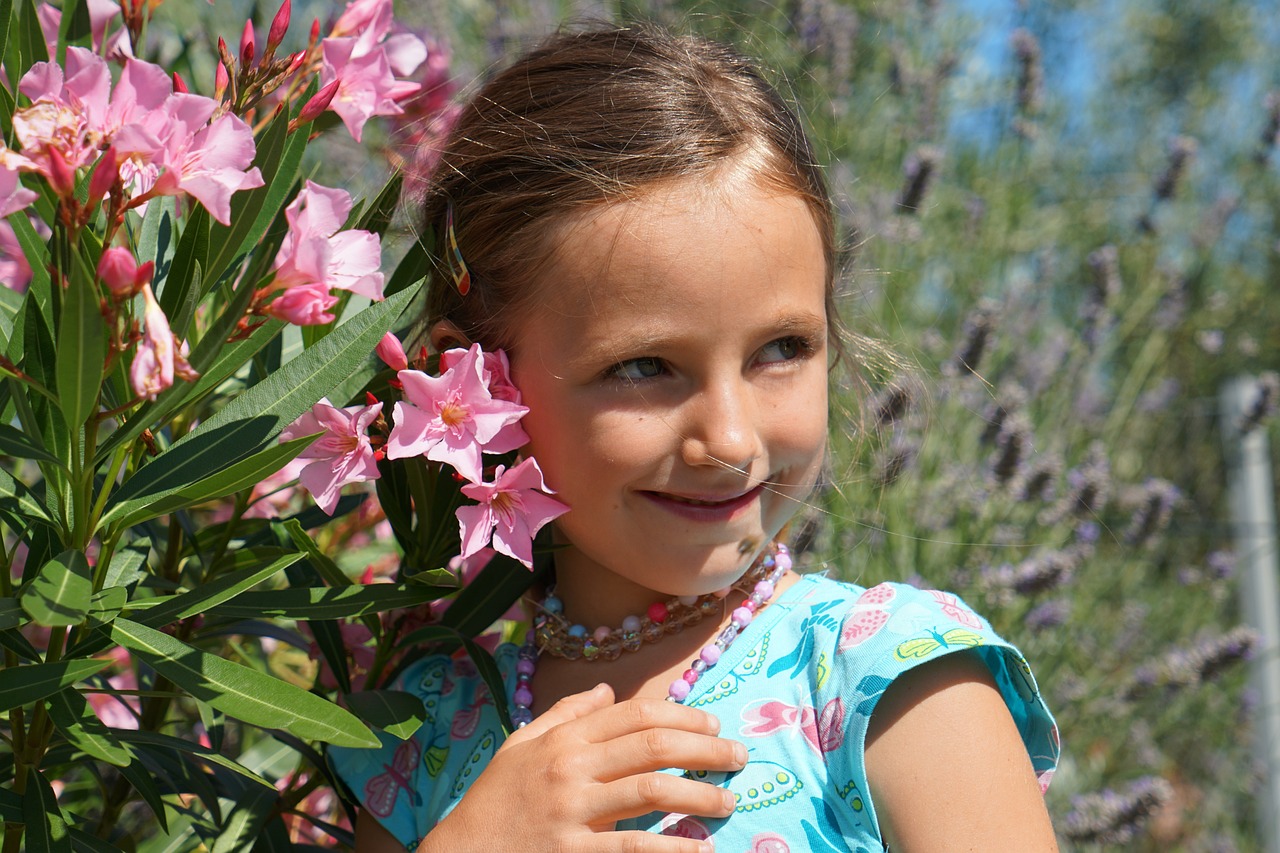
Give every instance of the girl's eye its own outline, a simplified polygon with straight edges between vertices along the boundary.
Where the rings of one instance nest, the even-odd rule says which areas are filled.
[[[796,336],[790,336],[773,341],[762,348],[760,358],[761,363],[776,363],[789,361],[804,357],[813,350],[812,344],[804,338]]]
[[[608,377],[631,383],[639,382],[660,376],[663,372],[663,365],[660,359],[653,357],[642,357],[622,362],[611,368],[607,373]]]

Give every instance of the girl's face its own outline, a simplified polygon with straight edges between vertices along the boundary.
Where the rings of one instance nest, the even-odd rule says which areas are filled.
[[[827,423],[826,269],[822,241],[804,200],[768,190],[742,168],[727,174],[690,179],[588,212],[569,225],[545,274],[539,277],[537,311],[517,324],[511,357],[513,379],[530,411],[522,423],[531,439],[524,452],[536,456],[550,486],[572,510],[555,522],[557,583],[575,618],[609,625],[663,596],[709,593],[733,582],[811,494],[823,460]]]

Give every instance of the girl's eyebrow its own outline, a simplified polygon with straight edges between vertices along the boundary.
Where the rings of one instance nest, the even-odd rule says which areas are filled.
[[[687,332],[674,334],[661,331],[638,328],[601,338],[578,347],[572,359],[573,363],[590,364],[603,361],[615,361],[620,358],[630,358],[663,351],[680,345],[687,337]],[[799,334],[814,337],[826,336],[827,319],[809,311],[798,311],[781,315],[754,327],[754,335],[761,337],[772,335],[786,336]]]

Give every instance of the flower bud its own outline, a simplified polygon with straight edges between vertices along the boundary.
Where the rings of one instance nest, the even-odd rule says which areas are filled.
[[[92,174],[90,181],[88,201],[90,206],[95,205],[105,197],[118,178],[118,157],[114,147],[109,147],[102,155]]]
[[[298,123],[307,123],[315,120],[329,107],[335,95],[340,83],[340,79],[336,78],[323,87],[304,105],[297,119]]]
[[[221,100],[226,91],[230,81],[229,74],[226,66],[222,62],[218,63],[215,78],[215,99]]]
[[[379,358],[390,367],[397,371],[408,369],[408,361],[401,342],[392,333],[388,332],[377,345],[375,351]]]
[[[61,151],[56,146],[47,146],[49,166],[49,182],[59,197],[69,198],[74,196],[75,188],[75,169],[70,165]]]
[[[271,53],[281,42],[290,24],[291,12],[291,0],[284,0],[270,25],[267,41],[267,51]]]
[[[110,247],[103,251],[98,267],[98,276],[116,299],[121,300],[133,297],[145,284],[149,283],[154,270],[154,262],[150,261],[139,267],[131,251],[122,247]]]
[[[243,66],[247,67],[252,64],[256,54],[255,36],[251,21],[246,21],[240,45],[240,58]]]
[[[176,71],[172,73],[173,88],[175,92],[182,94],[189,93],[189,89],[180,75]]]

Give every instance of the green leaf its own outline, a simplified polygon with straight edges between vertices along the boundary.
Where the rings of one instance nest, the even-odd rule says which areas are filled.
[[[321,342],[239,396],[132,476],[114,495],[108,517],[120,517],[116,507],[129,502],[171,494],[191,484],[212,477],[269,446],[284,428],[293,422],[371,354],[378,341],[395,320],[413,294],[408,291],[367,308]]]
[[[338,567],[336,563],[321,551],[309,534],[304,530],[300,521],[296,519],[286,520],[283,525],[296,547],[307,555],[308,559],[324,581],[334,587],[352,586],[353,581]]]
[[[84,267],[84,263],[78,252],[72,260],[69,285],[63,290],[58,339],[64,342],[73,341],[76,345],[62,348],[59,355],[56,372],[59,405],[68,423],[77,434],[89,416],[95,412],[105,363],[105,342],[103,317],[99,309],[99,298],[93,275]]]
[[[23,660],[36,662],[41,659],[40,653],[36,650],[19,630],[15,628],[11,629],[0,630],[0,645],[12,652]]]
[[[100,671],[110,664],[109,660],[82,659],[60,661],[52,663],[37,663],[0,669],[0,713],[43,699],[64,688],[82,680]]]
[[[115,503],[104,515],[100,523],[107,524],[117,520],[128,526],[190,506],[197,505],[251,487],[282,468],[315,440],[318,434],[270,446],[258,453],[215,472],[195,483],[154,493],[146,493]]]
[[[338,623],[332,620],[313,619],[306,623],[325,662],[333,673],[339,688],[343,693],[349,693],[352,689],[346,646]]]
[[[4,349],[21,314],[23,299],[23,295],[7,287],[0,287],[0,335],[3,335],[3,340],[0,340],[0,349]]]
[[[443,591],[439,588],[379,583],[341,587],[310,587],[248,592],[243,593],[231,601],[210,610],[211,614],[232,618],[279,618],[303,620],[348,618],[420,605],[441,597]]]
[[[69,827],[69,831],[73,849],[77,853],[119,853],[119,848],[99,839],[88,833],[75,827]]]
[[[0,630],[6,630],[17,627],[29,621],[25,612],[20,606],[15,598],[0,598]]]
[[[379,742],[362,722],[345,709],[288,683],[192,647],[163,633],[126,619],[118,619],[111,625],[111,635],[116,642],[132,651],[163,675],[192,695],[231,716],[254,725],[283,729],[299,737],[352,747],[376,747]]]
[[[212,845],[212,853],[233,853],[249,849],[276,808],[279,797],[278,792],[258,789],[239,800],[222,825],[222,829]]]
[[[59,44],[63,46],[76,43],[88,39],[91,35],[91,22],[89,17],[87,0],[67,0],[62,9],[62,19],[60,23]],[[64,62],[65,54],[59,57],[59,62]]]
[[[273,576],[302,558],[302,554],[294,553],[279,558],[263,566],[251,566],[216,579],[149,609],[135,618],[139,623],[152,628],[158,628],[184,618],[204,612],[237,596],[253,586]]]
[[[101,722],[80,693],[73,689],[65,689],[47,698],[49,714],[55,725],[71,745],[89,755],[118,767],[127,766],[132,760],[131,751],[117,739],[113,730]]]
[[[45,450],[24,432],[8,424],[0,424],[0,455],[23,459],[29,459],[49,462],[61,466],[62,462]]]
[[[201,283],[198,271],[206,264],[209,247],[209,215],[204,207],[198,205],[183,225],[183,232],[171,266],[158,291],[157,300],[170,321],[171,330],[181,341],[187,338],[189,325],[200,299]]]
[[[148,204],[139,233],[137,245],[138,256],[143,263],[150,260],[155,262],[154,281],[161,281],[167,276],[174,253],[174,246],[176,215],[176,203],[174,197],[165,196],[155,200],[155,205]]]
[[[82,550],[69,549],[45,564],[34,579],[22,589],[19,598],[22,606],[37,624],[52,627],[64,627],[80,624],[87,616],[92,594],[92,581],[91,568]]]
[[[506,689],[499,669],[491,654],[485,649],[469,637],[463,636],[462,642],[478,672],[486,683],[501,725],[506,734],[510,735],[512,731],[509,708],[506,697]]]
[[[0,61],[3,61],[7,54],[9,44],[10,28],[13,17],[13,0],[0,0]],[[8,123],[4,125],[5,128],[12,127]]]
[[[535,563],[535,571],[531,571],[515,560],[498,553],[481,571],[477,577],[463,588],[442,619],[442,623],[467,637],[477,636],[496,622],[540,577],[542,567]]]
[[[4,788],[0,788],[0,820],[13,823],[22,823],[22,797],[15,793]]]
[[[364,721],[374,727],[385,731],[401,740],[409,738],[425,721],[425,708],[420,698],[406,692],[390,690],[370,690],[346,694],[344,700],[347,706]]]
[[[43,504],[30,490],[26,485],[10,476],[8,472],[0,468],[0,499],[9,498],[13,500],[18,510],[27,522],[33,519],[54,525]]]
[[[28,775],[27,789],[23,799],[23,816],[25,824],[25,849],[31,853],[71,853],[72,849],[69,833],[51,786],[39,770]]]
[[[115,618],[124,607],[128,600],[128,590],[120,585],[103,589],[93,595],[89,610],[89,616],[101,622],[108,622]]]
[[[48,60],[49,58],[42,30],[39,25],[35,4],[29,0],[20,0],[18,29],[15,35],[17,39],[21,57],[20,67],[16,69],[8,69],[11,73],[10,80],[19,80],[34,63]]]
[[[136,540],[128,546],[118,550],[113,554],[104,582],[104,587],[128,587],[138,580],[146,563],[150,548],[149,540]]]
[[[116,730],[117,738],[128,745],[165,749],[197,758],[201,760],[227,769],[251,781],[274,791],[274,786],[270,783],[233,760],[195,742],[164,734],[138,730]]]

